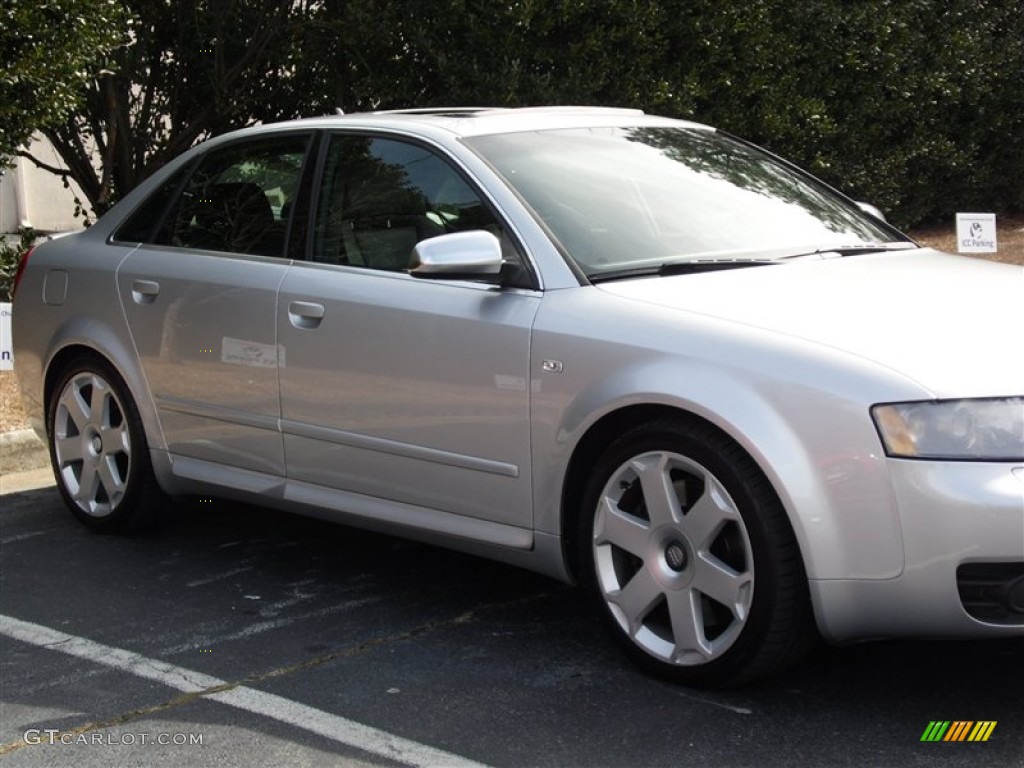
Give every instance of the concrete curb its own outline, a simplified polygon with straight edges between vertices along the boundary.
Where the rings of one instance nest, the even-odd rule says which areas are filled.
[[[40,441],[32,429],[24,429],[0,434],[0,474],[5,475],[45,467],[49,462],[49,453],[46,445]]]

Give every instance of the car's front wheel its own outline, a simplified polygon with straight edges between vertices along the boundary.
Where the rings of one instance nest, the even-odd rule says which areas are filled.
[[[50,455],[59,491],[68,507],[79,520],[95,531],[111,532],[145,525],[154,522],[164,499],[154,479],[145,436],[136,407],[120,377],[106,362],[84,356],[65,367],[59,377],[48,404],[47,425]]]
[[[795,537],[781,505],[763,474],[740,447],[709,425],[687,419],[646,423],[619,437],[602,455],[584,493],[580,558],[588,586],[622,648],[643,668],[661,677],[689,685],[738,685],[775,672],[800,657],[812,635],[806,581]]]

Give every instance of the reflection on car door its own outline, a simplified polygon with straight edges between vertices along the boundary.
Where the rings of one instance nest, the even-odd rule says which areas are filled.
[[[314,263],[294,265],[280,288],[277,331],[282,349],[281,368],[282,421],[290,486],[301,497],[301,484],[336,489],[434,511],[443,511],[526,529],[532,522],[529,450],[529,338],[540,297],[535,291],[479,283],[420,280],[406,274],[412,247],[421,238],[461,229],[488,229],[509,242],[495,217],[453,168],[431,151],[399,141],[337,135],[330,143],[313,235]],[[513,544],[529,546],[525,532]]]
[[[288,204],[296,194],[309,135],[251,141],[210,152],[190,177],[157,230],[123,262],[117,274],[125,316],[159,414],[168,447],[175,454],[280,476],[284,475],[283,447],[277,422],[280,415],[275,314],[277,290],[289,266],[284,256]]]

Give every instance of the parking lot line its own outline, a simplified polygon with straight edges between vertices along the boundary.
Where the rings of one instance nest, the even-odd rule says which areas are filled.
[[[154,659],[123,649],[101,644],[85,638],[67,634],[45,626],[0,614],[0,634],[31,645],[60,652],[163,684],[178,691],[194,694],[239,709],[276,720],[360,750],[410,766],[449,766],[453,768],[485,768],[481,764],[441,750],[272,694]]]

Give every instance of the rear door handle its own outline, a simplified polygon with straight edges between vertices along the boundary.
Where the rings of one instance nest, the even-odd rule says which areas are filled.
[[[154,302],[159,292],[160,288],[159,283],[154,281],[137,279],[132,282],[132,297],[135,302],[139,304],[150,304]]]
[[[325,308],[322,304],[310,302],[298,301],[294,301],[289,303],[289,320],[294,327],[302,329],[314,329],[319,326],[325,313]]]

